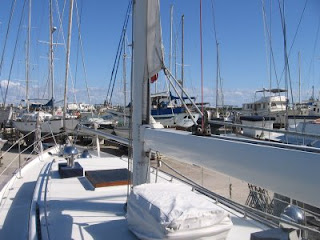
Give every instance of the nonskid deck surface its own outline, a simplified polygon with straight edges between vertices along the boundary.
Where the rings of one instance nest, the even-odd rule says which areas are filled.
[[[11,179],[3,188],[0,193],[0,239],[27,239],[28,233],[28,224],[30,208],[31,203],[34,189],[40,172],[45,165],[53,159],[45,152],[41,157],[37,157],[31,161],[22,169],[21,174],[21,178],[18,178],[19,175],[14,175]]]
[[[135,239],[135,237],[128,229],[125,214],[124,205],[127,199],[127,186],[117,186],[101,188],[93,190],[93,188],[85,177],[62,179],[58,178],[57,173],[57,162],[52,166],[52,177],[49,183],[47,203],[48,203],[48,227],[50,235],[54,232],[54,239],[67,239],[71,238],[76,239],[80,238],[87,239],[102,239],[107,234],[109,239]],[[239,235],[248,240],[251,232],[260,231],[262,226],[256,222],[250,219],[246,219],[240,214],[219,204],[223,208],[230,213],[234,226],[230,232],[228,239],[239,239]],[[116,157],[109,157],[105,158],[101,158],[83,159],[78,161],[85,170],[109,169],[124,168],[127,166],[127,162]],[[172,178],[162,173],[158,178],[159,182],[168,181]],[[152,173],[151,181],[155,182],[155,175]]]
[[[101,188],[95,190],[88,180],[84,177],[60,179],[58,173],[58,166],[59,160],[52,165],[52,175],[48,185],[47,210],[48,231],[51,239],[101,239],[108,236],[108,239],[135,239],[134,235],[128,230],[127,223],[125,216],[125,205],[127,198],[127,186],[117,186]],[[107,158],[91,158],[78,160],[84,171],[89,170],[114,169],[127,167],[127,163],[119,158],[115,157]]]
[[[41,233],[44,237],[49,236],[50,239],[107,239],[136,239],[136,237],[129,231],[125,217],[125,211],[124,206],[126,202],[128,189],[127,186],[119,186],[105,187],[94,190],[93,186],[89,182],[85,177],[79,177],[60,179],[58,172],[58,163],[66,161],[56,156],[51,156],[46,160],[48,164],[54,159],[51,169],[47,171],[50,177],[48,178],[46,202],[42,197],[38,203],[40,207]],[[28,216],[32,194],[34,186],[28,189],[28,194],[18,194],[20,186],[27,183],[23,183],[24,179],[15,179],[10,195],[16,200],[6,206],[7,211],[1,210],[1,224],[7,228],[0,230],[0,239],[26,239],[28,232],[27,226]],[[250,233],[260,231],[266,227],[253,220],[246,218],[241,214],[220,204],[218,204],[230,214],[234,225],[230,231],[227,239],[250,239]],[[93,156],[93,158],[83,159],[77,159],[85,171],[90,170],[113,169],[126,168],[128,165],[127,161],[118,157],[113,157],[107,154],[103,154],[101,158]],[[19,203],[26,202],[22,207],[26,217],[18,220],[19,226],[13,222],[14,211],[22,213]],[[29,175],[34,175],[30,181],[34,185],[38,174],[31,168],[26,170],[24,174]],[[173,180],[169,176],[159,172],[158,181],[160,182]],[[6,220],[4,225],[5,212],[11,216],[11,221]],[[155,171],[151,172],[151,182],[155,182]],[[40,191],[44,192],[46,186],[44,183]],[[21,227],[20,234],[16,232]],[[45,173],[41,177],[46,178]],[[180,182],[174,179],[173,182]],[[40,165],[35,165],[39,169]],[[27,196],[31,198],[27,200]]]

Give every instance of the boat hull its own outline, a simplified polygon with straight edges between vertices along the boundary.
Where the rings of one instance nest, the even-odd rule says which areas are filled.
[[[245,126],[256,127],[260,128],[273,129],[273,125],[275,121],[275,118],[273,117],[252,116],[251,116],[242,116],[244,117],[240,117],[241,123],[244,125],[243,130],[243,135],[248,137],[260,139],[265,139],[266,137],[265,132],[261,130],[258,130],[250,128],[246,128]]]
[[[52,133],[56,134],[61,132],[63,127],[63,119],[52,119],[54,120],[47,121],[40,123],[41,125],[41,133]],[[36,128],[36,121],[14,121],[13,124],[14,128],[25,134],[26,133],[28,133],[32,131]],[[66,119],[66,128],[72,130],[74,130],[77,125],[80,122],[76,119]]]
[[[155,120],[161,124],[166,127],[177,127],[188,128],[194,125],[194,123],[188,114],[189,113],[178,113],[180,114],[176,114],[156,115],[152,115],[152,116]],[[199,118],[199,114],[193,113],[192,112],[192,116],[193,116],[196,123]]]

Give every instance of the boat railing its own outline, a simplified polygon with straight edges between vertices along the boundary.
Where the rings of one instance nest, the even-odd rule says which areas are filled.
[[[298,207],[304,210],[305,212],[306,213],[314,216],[318,218],[320,218],[320,213],[315,212],[310,210],[305,207],[301,206],[303,207]],[[288,201],[280,198],[281,197],[274,196],[273,199],[274,201],[278,201],[284,203],[284,204],[288,204]],[[304,205],[302,202],[301,205]]]
[[[28,138],[31,134],[33,134],[38,130],[36,129],[21,137],[12,144],[6,151],[1,154],[0,158],[3,161],[4,157],[6,157],[12,149],[16,147],[18,151],[16,155],[9,161],[4,164],[3,162],[3,168],[4,167],[0,173],[0,180],[1,178],[0,187],[0,191],[1,191],[3,187],[4,187],[8,180],[12,178],[12,176],[16,176],[18,178],[24,177],[21,174],[21,169],[31,160],[31,156],[35,156],[34,155],[37,151],[41,150],[36,147],[39,143],[51,138],[55,138],[64,133],[58,133],[60,134],[53,135],[53,133],[48,133],[40,138],[40,139],[35,141],[31,144],[22,149],[21,150],[21,146],[24,140]],[[24,156],[25,161],[22,160],[22,154],[26,154],[28,155]]]
[[[227,131],[227,128],[231,129],[232,128],[231,132],[236,134],[237,136],[241,137],[241,141],[260,141],[260,145],[261,144],[277,145],[277,143],[285,143],[287,148],[300,150],[320,153],[320,149],[315,146],[320,140],[320,135],[316,134],[286,130],[278,129],[273,129],[255,126],[251,126],[247,125],[222,121],[209,120],[209,123],[214,124],[218,124],[224,127],[224,132],[226,137],[230,131]],[[240,131],[244,129],[248,129],[257,131],[261,131],[262,137],[246,136],[245,134],[241,134]],[[275,137],[271,134],[279,134]],[[291,141],[288,140],[291,136]],[[306,144],[308,139],[309,144]]]
[[[313,138],[317,140],[320,140],[320,135],[316,134],[304,133],[286,130],[274,129],[265,128],[261,127],[251,126],[240,124],[232,123],[224,121],[221,121],[209,120],[209,123],[222,125],[226,127],[244,128],[256,130],[259,130],[267,132],[280,133],[285,135],[289,135],[302,137],[306,137]],[[79,123],[77,131],[85,134],[92,135],[97,135],[102,138],[105,138],[113,140],[118,142],[121,144],[125,145],[129,145],[129,140],[112,134],[93,129],[80,124]],[[306,149],[307,146],[304,146],[299,150]],[[299,146],[296,147],[300,148]],[[243,140],[245,139],[240,139]],[[271,139],[266,139],[269,140]]]
[[[261,131],[278,133],[296,136],[306,137],[310,137],[315,139],[320,140],[320,136],[319,134],[315,134],[300,132],[286,130],[276,129],[265,128],[263,127],[252,126],[241,124],[234,123],[223,121],[209,120],[209,123],[215,124],[219,124],[225,126],[231,127],[244,128],[256,130],[261,130]]]
[[[77,133],[78,132],[85,134],[94,136],[98,136],[101,138],[112,140],[117,142],[120,144],[127,146],[129,145],[129,140],[125,138],[115,135],[105,132],[101,131],[91,128],[87,127],[83,125],[79,124],[77,129]]]

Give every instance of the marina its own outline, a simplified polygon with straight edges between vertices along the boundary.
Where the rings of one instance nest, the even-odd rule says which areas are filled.
[[[302,90],[301,77],[308,74],[302,71],[301,53],[311,58],[308,80],[317,78],[317,73],[310,74],[318,50],[317,45],[320,21],[315,35],[300,33],[302,25],[311,32],[316,18],[312,9],[313,0],[287,3],[283,0],[263,0],[258,3],[235,3],[232,7],[213,0],[192,2],[149,0],[129,0],[124,3],[101,3],[101,7],[76,0],[43,2],[6,0],[3,6],[10,10],[6,20],[2,19],[4,14],[0,7],[0,23],[5,25],[6,32],[0,40],[0,80],[1,108],[0,151],[0,239],[48,240],[53,239],[160,239],[271,240],[297,240],[320,239],[320,194],[318,190],[320,179],[320,127],[319,100],[313,84],[312,93]],[[230,34],[229,22],[221,23],[233,9],[245,9],[248,15],[237,20],[238,11],[229,16],[233,29],[239,28],[247,34]],[[240,81],[246,91],[227,90],[228,78],[235,78],[234,86]],[[102,81],[101,69],[107,69],[110,76],[108,84]],[[291,51],[298,53],[298,65],[290,57]],[[298,71],[298,85],[293,81],[293,69]],[[262,79],[262,86],[253,91],[251,87],[256,87],[258,78]],[[113,35],[117,28],[121,30],[119,39]],[[240,56],[236,65],[230,58]],[[23,84],[13,78],[23,76]],[[311,39],[315,38],[314,47],[310,48]],[[267,65],[264,78],[261,68]],[[265,56],[265,63],[261,62],[260,56]],[[124,18],[119,20],[120,9]],[[237,21],[247,27],[245,31]],[[102,50],[106,46],[108,54]],[[110,52],[116,50],[115,56]],[[264,45],[265,53],[261,54]],[[279,52],[283,55],[280,61]]]

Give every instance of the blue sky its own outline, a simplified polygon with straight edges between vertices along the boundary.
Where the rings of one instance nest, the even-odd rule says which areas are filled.
[[[220,45],[220,54],[221,76],[223,82],[224,104],[239,105],[243,102],[253,100],[254,91],[269,86],[269,60],[270,52],[265,43],[269,41],[265,36],[261,0],[202,0],[203,8],[203,52],[204,86],[205,100],[215,105],[216,49],[213,28],[213,1],[218,40]],[[81,14],[81,35],[83,40],[84,58],[90,95],[93,103],[102,103],[106,95],[113,64],[129,0],[108,1],[98,0],[77,0],[78,12],[82,9]],[[177,62],[178,74],[176,78],[180,78],[181,48],[181,15],[185,14],[185,85],[190,94],[196,96],[200,101],[200,63],[199,0],[162,0],[161,5],[161,18],[166,60],[168,66],[170,15],[170,6],[174,5],[174,36],[177,40]],[[310,96],[312,86],[315,86],[316,97],[318,97],[320,88],[320,36],[316,37],[320,21],[320,2],[316,0],[308,0],[296,38],[290,53],[289,63],[294,97],[297,101],[298,81],[298,52],[301,52],[301,72],[303,100]],[[47,56],[49,47],[38,40],[48,41],[48,1],[40,0],[33,0],[32,16],[31,73],[32,98],[37,98],[47,94],[46,85],[48,75]],[[271,68],[276,70],[280,82],[279,87],[284,88],[284,78],[280,78],[284,65],[283,37],[279,11],[278,0],[265,0],[266,20],[270,32],[275,65]],[[25,86],[25,58],[24,51],[26,35],[26,9],[23,17],[22,28],[19,36],[10,83],[8,101],[17,103],[24,98]],[[76,11],[74,17],[71,54],[71,69],[73,77],[76,81],[74,90],[70,83],[69,87],[75,91],[69,93],[69,101],[75,101],[74,92],[78,101],[88,102],[81,57],[78,57],[78,66],[76,67],[77,59],[78,41]],[[13,49],[17,34],[19,20],[21,16],[23,1],[17,1],[16,9],[13,18],[12,28],[10,29],[7,48],[4,57],[4,63],[0,78],[2,87],[6,86],[13,54]],[[286,0],[285,5],[285,18],[286,22],[288,51],[292,43],[306,0]],[[65,67],[65,51],[63,45],[58,45],[55,50],[55,73],[56,85],[55,92],[57,101],[62,99]],[[0,9],[0,54],[2,54],[5,34],[9,16],[12,0],[3,0]],[[121,103],[123,98],[122,87],[122,63],[121,63],[114,95],[114,103]],[[64,0],[53,0],[54,6],[54,25],[59,27],[56,6],[58,2],[61,14],[63,8]],[[63,15],[63,27],[65,38],[67,34],[67,9]],[[54,37],[56,42],[63,43],[62,34],[57,31]],[[165,89],[165,80],[161,76],[158,83],[158,89]],[[272,72],[272,87],[277,87],[274,70]],[[131,22],[129,22],[128,43],[131,35]],[[130,76],[128,63],[128,81]]]

